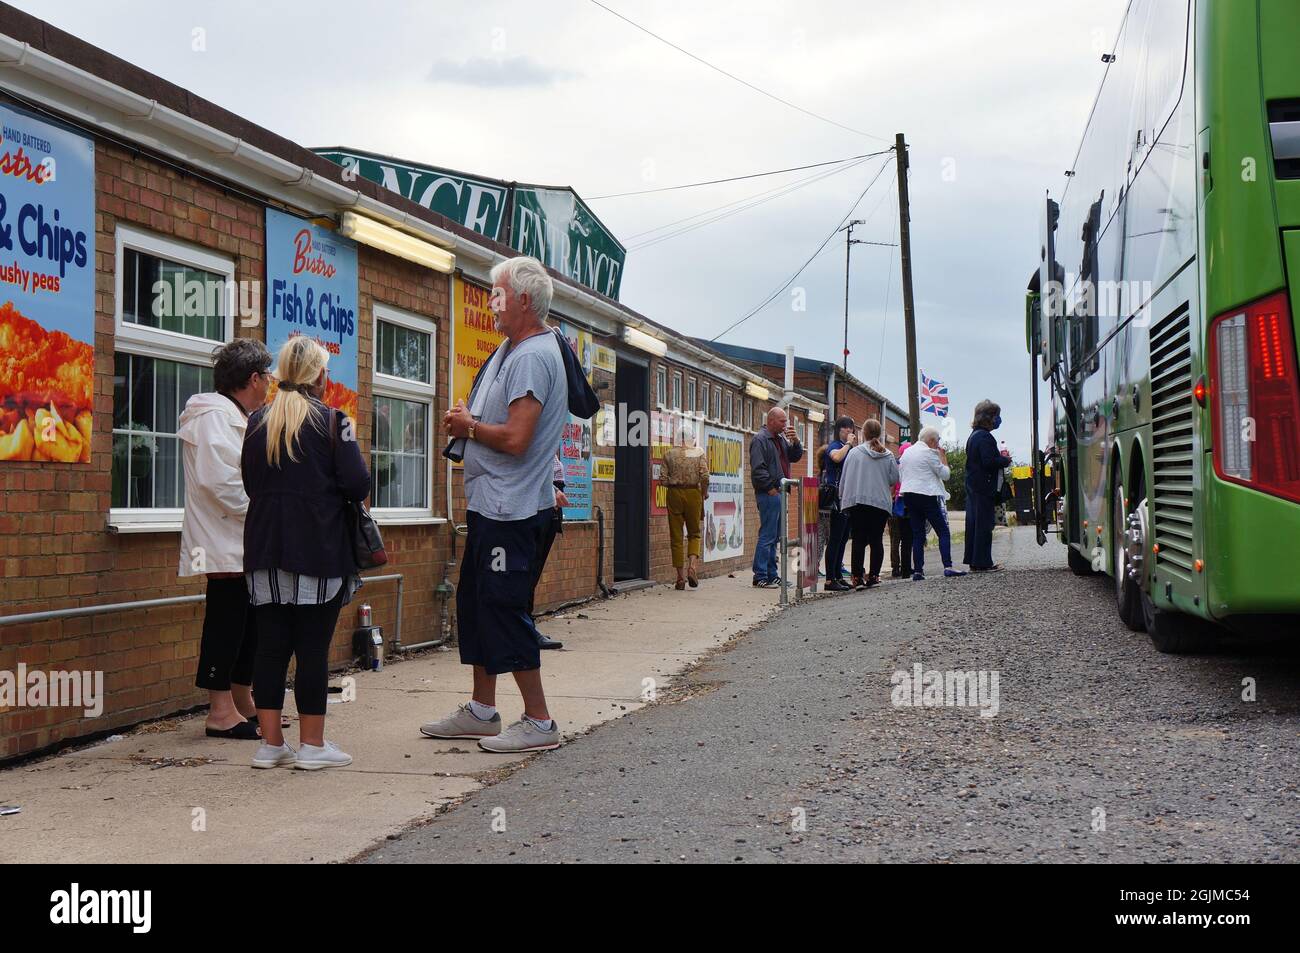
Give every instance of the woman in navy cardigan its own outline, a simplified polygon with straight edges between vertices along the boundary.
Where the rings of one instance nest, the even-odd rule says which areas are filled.
[[[279,388],[272,403],[251,415],[242,454],[243,481],[250,502],[244,529],[244,570],[259,634],[254,676],[254,693],[263,741],[252,763],[255,768],[292,767],[311,770],[348,765],[353,759],[324,738],[329,647],[340,611],[361,585],[347,524],[348,503],[362,501],[369,495],[370,479],[350,418],[320,402],[327,381],[325,349],[308,336],[292,336],[279,351],[277,373]],[[294,688],[299,718],[300,748],[296,751],[284,740],[280,718],[290,657],[297,659]]]
[[[1001,426],[1000,406],[991,400],[983,400],[976,406],[972,425],[973,429],[966,446],[966,468],[965,483],[967,498],[964,561],[975,572],[1000,570],[992,557],[992,536],[995,506],[999,487],[999,476],[1011,463],[1011,458],[1000,452],[991,431]]]

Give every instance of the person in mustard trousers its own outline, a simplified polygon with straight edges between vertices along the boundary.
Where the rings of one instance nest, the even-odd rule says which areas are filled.
[[[691,421],[683,421],[681,427],[681,442],[665,451],[663,481],[667,489],[667,510],[672,558],[677,575],[675,588],[683,591],[688,583],[693,588],[698,587],[697,563],[701,556],[703,501],[707,498],[710,475],[705,450],[696,444],[695,428]],[[686,532],[685,545],[683,541],[683,528]]]

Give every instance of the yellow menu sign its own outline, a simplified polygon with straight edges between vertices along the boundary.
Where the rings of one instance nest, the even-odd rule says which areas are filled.
[[[467,401],[474,377],[498,345],[505,339],[495,328],[494,316],[489,306],[490,290],[456,277],[454,291],[452,385],[450,399],[450,406],[463,399]]]

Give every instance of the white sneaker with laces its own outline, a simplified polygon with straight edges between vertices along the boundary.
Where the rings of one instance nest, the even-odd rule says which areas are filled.
[[[535,721],[523,716],[519,721],[512,724],[497,736],[480,739],[478,743],[481,750],[496,753],[517,753],[555,749],[560,746],[561,738],[558,723],[552,719],[552,727],[548,730],[541,728]]]
[[[267,769],[283,766],[292,766],[296,760],[296,751],[286,742],[276,747],[262,741],[251,763],[252,768]]]
[[[343,752],[332,742],[326,741],[323,746],[301,745],[294,764],[296,768],[306,770],[316,770],[350,765],[353,760],[351,756]]]

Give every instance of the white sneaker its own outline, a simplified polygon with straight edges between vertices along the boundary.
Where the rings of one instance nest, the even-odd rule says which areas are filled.
[[[350,765],[353,760],[351,756],[341,751],[334,743],[327,741],[323,746],[301,745],[294,763],[294,767],[305,770],[317,770],[325,768],[340,767]]]
[[[284,766],[292,766],[296,760],[296,752],[286,742],[279,746],[273,746],[263,741],[259,747],[251,763],[252,768],[266,769]]]

